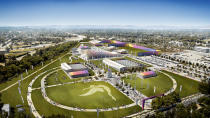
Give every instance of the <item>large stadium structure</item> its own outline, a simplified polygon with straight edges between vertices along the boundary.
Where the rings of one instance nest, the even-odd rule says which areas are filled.
[[[114,52],[107,51],[96,47],[94,47],[89,50],[83,51],[81,54],[81,58],[85,60],[94,59],[106,58],[115,57],[120,57],[121,55],[121,54]]]
[[[138,54],[136,55],[141,56],[156,55],[158,55],[160,52],[160,50],[153,49],[141,46],[134,44],[122,42],[113,40],[104,40],[99,43],[108,43],[108,46],[123,47],[128,47],[138,49],[146,51],[144,52],[146,53],[138,52]]]
[[[120,72],[123,72],[129,70],[127,69],[138,68],[143,67],[143,65],[129,60],[123,59],[116,60],[114,61],[110,59],[105,58],[104,60],[103,58],[103,62],[104,64],[109,66]]]

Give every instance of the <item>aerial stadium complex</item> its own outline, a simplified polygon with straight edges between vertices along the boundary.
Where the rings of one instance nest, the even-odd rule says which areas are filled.
[[[113,118],[130,117],[129,115],[137,113],[145,109],[152,109],[151,104],[153,97],[158,95],[172,92],[176,90],[181,93],[180,96],[185,97],[194,94],[198,90],[193,88],[187,89],[191,86],[198,86],[198,82],[192,80],[181,76],[176,79],[177,75],[173,76],[173,74],[167,71],[161,70],[162,67],[153,66],[156,61],[152,61],[152,63],[147,62],[147,57],[157,57],[155,56],[146,56],[151,54],[155,55],[160,53],[157,50],[118,41],[108,40],[99,41],[87,42],[79,44],[73,48],[64,56],[57,59],[59,61],[52,61],[50,66],[44,67],[45,71],[41,73],[30,79],[32,80],[28,86],[27,102],[32,110],[33,115],[38,118],[43,117],[39,114],[44,114],[45,117],[55,114],[62,113],[67,116],[72,116],[75,118],[85,118],[89,117],[94,118]],[[129,49],[133,49],[137,51],[138,55],[133,55]],[[180,92],[180,84],[183,86],[183,92]],[[3,93],[3,101],[7,100]],[[21,101],[19,101],[13,105],[20,104]],[[9,93],[15,92],[12,88]],[[25,84],[19,84],[19,86],[25,86]],[[174,77],[171,79],[168,75]],[[180,82],[180,78],[184,78]],[[11,97],[10,93],[7,97]],[[12,103],[16,101],[8,101]],[[143,57],[138,57],[140,55]]]

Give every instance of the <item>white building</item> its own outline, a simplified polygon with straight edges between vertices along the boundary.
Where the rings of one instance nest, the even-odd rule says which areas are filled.
[[[194,50],[200,52],[206,53],[210,53],[210,48],[208,47],[195,47]]]
[[[102,62],[104,63],[104,64],[109,66],[110,67],[111,67],[120,72],[125,71],[126,68],[127,67],[116,62],[111,60],[112,59],[105,58],[105,60],[104,58]]]
[[[66,63],[62,63],[61,66],[62,69],[68,72],[76,71],[87,70],[87,69],[88,68],[83,65],[79,63],[77,64],[70,64],[70,65]]]

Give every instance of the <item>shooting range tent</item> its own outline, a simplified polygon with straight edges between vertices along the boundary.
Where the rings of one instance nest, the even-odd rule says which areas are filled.
[[[139,74],[137,74],[138,77],[143,79],[157,76],[156,72],[152,71],[148,71],[146,72],[142,72]]]
[[[79,71],[69,72],[69,73],[72,78],[82,77],[89,76],[89,74],[88,70],[81,70],[83,71]]]

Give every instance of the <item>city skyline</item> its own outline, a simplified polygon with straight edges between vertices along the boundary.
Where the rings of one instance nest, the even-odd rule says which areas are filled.
[[[157,0],[159,1],[151,0],[140,0],[142,1],[133,0],[129,1],[125,0],[113,0],[115,1],[107,0],[103,0],[99,1],[93,0],[43,0],[45,1],[37,0],[28,0],[30,1],[21,0],[17,1],[13,0],[6,1],[0,1],[0,12],[1,16],[0,21],[0,26],[37,26],[60,25],[103,25],[101,26],[110,25],[114,25],[125,26],[129,25],[134,26],[182,26],[186,27],[195,26],[210,26],[210,16],[208,15],[210,0],[203,0],[199,1],[193,0],[173,0]]]

